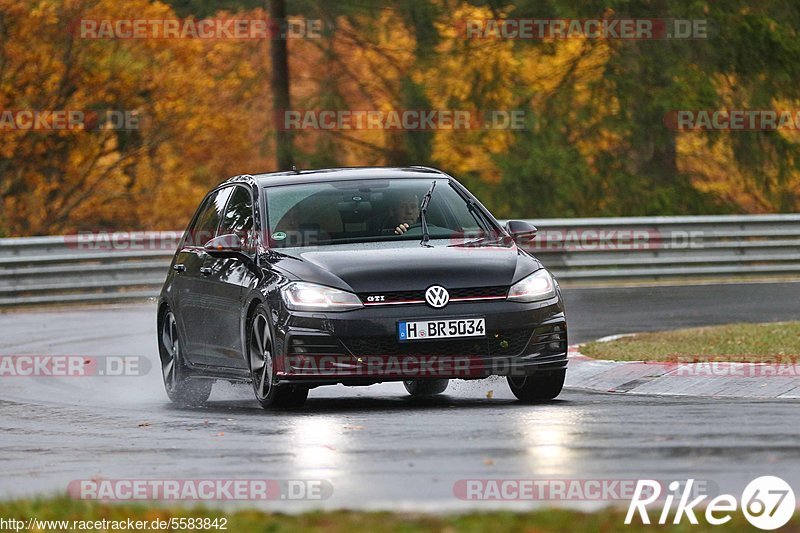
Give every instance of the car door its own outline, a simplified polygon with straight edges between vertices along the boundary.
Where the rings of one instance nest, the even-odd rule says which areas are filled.
[[[210,348],[209,329],[213,329],[216,306],[209,281],[204,269],[208,254],[203,248],[204,244],[216,236],[224,211],[233,188],[229,186],[213,191],[207,196],[184,237],[183,242],[174,266],[177,270],[175,278],[177,321],[183,333],[185,352],[184,356],[190,363],[201,364],[217,364],[217,354]]]
[[[246,362],[242,355],[242,345],[240,333],[240,324],[244,294],[257,275],[253,269],[255,256],[254,239],[254,221],[253,198],[250,188],[244,185],[236,185],[231,193],[217,232],[217,236],[233,234],[237,235],[243,244],[244,254],[250,257],[250,262],[243,257],[216,256],[212,253],[206,255],[201,273],[204,278],[206,290],[214,305],[210,309],[210,319],[204,333],[208,342],[208,350],[212,352],[217,364],[234,368],[246,368]]]

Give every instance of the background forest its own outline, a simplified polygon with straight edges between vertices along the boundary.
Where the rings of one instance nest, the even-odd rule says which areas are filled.
[[[488,130],[304,130],[294,132],[291,158],[298,167],[431,164],[458,177],[499,217],[560,217],[790,212],[800,209],[800,134],[795,128],[778,131],[681,131],[667,126],[665,117],[676,110],[800,110],[800,3],[784,0],[522,0],[515,2],[443,0],[336,0],[286,0],[287,15],[292,21],[322,20],[319,37],[287,39],[292,109],[377,110],[438,109],[525,110],[525,128]],[[74,29],[76,19],[266,18],[264,0],[175,0],[166,3],[143,0],[0,0],[0,110],[37,109],[130,110],[141,120],[137,129],[59,130],[0,129],[0,236],[56,234],[103,229],[181,229],[206,190],[230,175],[277,170],[269,39],[81,39]],[[642,40],[572,38],[527,40],[465,38],[459,26],[464,20],[510,18],[670,18],[707,20],[712,30],[707,38]]]

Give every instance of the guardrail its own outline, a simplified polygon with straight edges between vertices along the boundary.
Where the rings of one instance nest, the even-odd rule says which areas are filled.
[[[637,217],[528,220],[539,228],[538,236],[526,245],[563,283],[654,282],[699,278],[709,279],[787,276],[800,278],[800,214],[675,217]],[[155,296],[161,287],[181,232],[119,232],[121,233],[0,239],[0,307],[20,305],[140,300]]]

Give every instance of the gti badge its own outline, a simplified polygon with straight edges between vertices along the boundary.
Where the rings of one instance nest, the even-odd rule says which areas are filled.
[[[448,291],[442,286],[435,285],[428,288],[425,293],[425,301],[432,307],[437,308],[441,308],[447,305],[450,297]]]

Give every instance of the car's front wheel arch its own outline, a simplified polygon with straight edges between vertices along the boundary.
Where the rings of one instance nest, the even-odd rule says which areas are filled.
[[[241,353],[243,359],[249,366],[248,338],[250,325],[257,309],[261,305],[265,306],[264,302],[256,296],[253,296],[246,306],[246,310],[243,314],[240,326],[240,331]]]
[[[275,346],[274,327],[269,309],[265,304],[261,303],[256,305],[251,318],[248,322],[247,335],[248,340],[247,349],[247,356],[248,366],[256,399],[264,408],[275,407],[299,407],[304,403],[308,394],[308,387],[298,384],[277,384],[277,367],[275,357],[281,357],[276,353]]]

